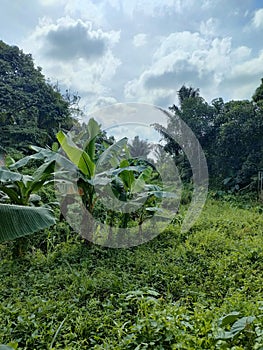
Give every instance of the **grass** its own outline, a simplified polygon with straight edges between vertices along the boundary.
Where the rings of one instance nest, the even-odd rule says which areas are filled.
[[[59,224],[55,231],[47,233],[47,239],[43,245],[43,234],[34,236],[31,243],[33,247],[21,258],[12,258],[10,245],[2,245],[0,249],[0,272],[1,276],[0,293],[0,316],[1,322],[0,343],[6,344],[11,342],[15,349],[110,349],[114,350],[171,349],[263,349],[263,275],[262,271],[263,255],[263,223],[262,208],[257,205],[243,204],[238,202],[209,199],[203,212],[199,219],[189,232],[181,234],[180,227],[171,226],[153,240],[140,246],[127,249],[114,249],[85,245],[78,236],[70,233],[66,224]],[[236,333],[231,327],[235,321],[239,321],[239,327]],[[220,322],[221,317],[231,314],[227,318]]]

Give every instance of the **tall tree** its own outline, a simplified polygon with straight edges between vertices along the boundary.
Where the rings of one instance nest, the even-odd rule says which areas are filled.
[[[55,139],[56,133],[60,127],[68,129],[72,126],[73,120],[70,115],[70,103],[63,98],[62,95],[47,82],[39,67],[35,68],[31,54],[26,54],[16,46],[9,46],[0,40],[0,125],[1,135],[0,144],[5,147],[27,148],[28,144],[33,143],[43,146],[47,144],[51,144]]]
[[[203,148],[207,155],[211,151],[213,143],[215,139],[214,127],[216,111],[214,107],[208,104],[199,94],[199,90],[191,87],[182,86],[178,93],[179,106],[174,105],[168,109],[172,112],[167,114],[168,120],[167,128],[155,123],[156,130],[160,132],[166,142],[164,149],[171,154],[174,158],[176,166],[180,169],[182,178],[189,179],[192,173],[191,170],[190,165],[180,145],[180,141],[184,132],[182,121],[186,123],[193,132]]]
[[[221,186],[226,185],[228,189],[238,190],[253,185],[253,180],[256,176],[258,171],[263,168],[263,162],[262,158],[263,148],[263,140],[262,136],[263,132],[263,81],[253,94],[253,101],[246,100],[238,101],[230,101],[226,103],[220,98],[214,99],[210,105],[199,95],[199,90],[183,86],[178,92],[179,106],[174,105],[168,109],[172,110],[172,114],[167,113],[169,127],[165,128],[160,125],[156,124],[155,127],[163,136],[166,143],[164,149],[173,155],[176,164],[181,172],[181,176],[186,179],[191,177],[191,173],[189,164],[180,146],[180,136],[183,132],[181,126],[182,119],[191,129],[199,141],[206,155],[208,164],[211,183]]]
[[[245,100],[243,101],[230,101],[225,104],[225,109],[217,137],[216,146],[218,154],[216,158],[215,169],[218,178],[227,183],[229,187],[238,189],[250,184],[253,177],[257,175],[258,170],[263,166],[262,154],[263,148],[263,141],[262,137],[263,131],[263,113],[251,101]]]
[[[263,103],[263,78],[261,79],[261,83],[260,85],[256,90],[253,96],[252,97],[253,101],[257,103],[261,102],[262,105]]]
[[[132,157],[136,157],[147,158],[147,157],[151,151],[152,147],[146,140],[142,140],[138,137],[140,136],[135,136],[134,138],[129,145],[130,152]]]
[[[184,85],[179,89],[178,93],[178,97],[180,105],[182,106],[184,100],[187,99],[191,98],[195,98],[199,96],[199,89],[195,89],[192,87],[187,87]]]

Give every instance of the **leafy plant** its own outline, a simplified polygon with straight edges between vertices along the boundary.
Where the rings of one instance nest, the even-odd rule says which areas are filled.
[[[36,194],[42,186],[50,182],[51,176],[54,169],[54,161],[42,164],[31,176],[22,174],[17,171],[12,171],[6,166],[0,167],[0,201],[6,204],[0,204],[0,220],[1,224],[0,231],[0,242],[8,240],[13,240],[30,234],[48,227],[55,223],[55,218],[53,213],[49,208],[41,207],[34,207],[34,205],[39,203],[41,198]],[[17,169],[23,164],[27,164],[27,158],[11,165],[12,168]]]

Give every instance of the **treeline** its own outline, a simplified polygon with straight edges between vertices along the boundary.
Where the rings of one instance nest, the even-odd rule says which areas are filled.
[[[222,98],[216,98],[210,104],[200,95],[199,90],[191,87],[182,86],[178,92],[178,105],[169,106],[168,125],[167,129],[157,124],[156,129],[160,132],[166,142],[164,149],[172,155],[183,179],[191,182],[191,168],[187,158],[173,136],[179,133],[178,126],[178,120],[182,118],[192,130],[198,139],[206,155],[208,164],[210,180],[210,186],[235,191],[246,189],[255,189],[259,170],[263,169],[263,78],[261,83],[250,100],[245,100],[224,102]],[[78,107],[78,96],[67,91],[63,96],[57,86],[53,86],[46,80],[39,67],[35,68],[32,56],[24,53],[18,47],[10,46],[0,40],[0,149],[8,151],[13,148],[27,152],[29,143],[44,147],[51,144],[56,140],[55,136],[59,129],[69,130],[74,124],[78,124],[75,117],[80,111]]]
[[[179,104],[169,107],[170,114],[167,114],[168,118],[168,127],[165,128],[160,125],[156,125],[156,129],[160,132],[166,141],[164,149],[174,157],[175,162],[181,173],[181,177],[186,180],[190,180],[192,174],[190,165],[187,160],[180,147],[175,141],[176,137],[180,132],[180,119],[187,123],[198,139],[205,153],[208,165],[210,182],[210,187],[222,188],[232,191],[238,191],[246,189],[251,190],[256,189],[258,172],[263,169],[263,78],[261,84],[256,90],[251,100],[245,100],[224,102],[222,98],[215,99],[209,104],[200,95],[199,90],[191,87],[182,86],[178,92],[178,98]]]

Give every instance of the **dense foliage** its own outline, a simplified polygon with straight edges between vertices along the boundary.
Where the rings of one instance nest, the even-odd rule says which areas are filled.
[[[7,148],[13,147],[14,148],[27,150],[28,144],[34,144],[44,146],[55,141],[55,135],[59,128],[64,128],[69,129],[72,125],[73,121],[70,115],[70,103],[55,89],[47,82],[41,72],[41,68],[35,68],[31,54],[26,54],[17,47],[8,45],[0,40],[0,127],[1,133],[0,146]]]
[[[231,349],[236,350],[249,349],[260,350],[263,342],[262,295],[263,228],[262,207],[250,205],[247,200],[243,203],[235,202],[235,198],[218,200],[209,199],[205,210],[199,220],[189,233],[180,234],[180,227],[170,227],[158,237],[144,245],[124,250],[84,246],[76,235],[72,234],[66,224],[58,223],[55,229],[47,232],[46,247],[42,246],[43,234],[37,235],[32,242],[31,249],[23,259],[13,259],[10,254],[10,245],[1,246],[0,255],[0,271],[1,275],[0,296],[0,315],[1,319],[0,342],[18,344],[17,349],[98,349],[150,349],[154,350],[185,349]]]
[[[263,99],[262,95],[263,83],[257,88],[252,101],[246,100],[225,102],[220,98],[214,99],[210,105],[201,97],[198,90],[182,86],[178,93],[179,106],[173,105],[170,109],[171,113],[168,117],[168,127],[165,128],[157,124],[156,128],[162,135],[167,142],[164,149],[173,155],[177,166],[181,169],[181,174],[182,178],[189,179],[191,176],[191,170],[185,155],[182,154],[180,146],[174,141],[180,134],[180,119],[186,122],[198,139],[206,155],[208,161],[210,181],[212,186],[223,187],[235,191],[249,187],[251,191],[255,187],[258,171],[263,168],[263,160],[262,156],[263,152]]]

